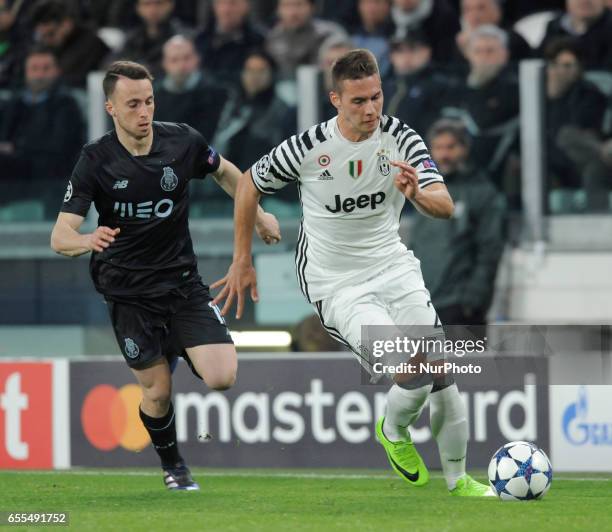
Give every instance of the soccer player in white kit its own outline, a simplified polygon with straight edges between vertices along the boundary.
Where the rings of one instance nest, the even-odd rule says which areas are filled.
[[[237,298],[237,319],[242,315],[245,289],[250,289],[252,300],[257,301],[256,276],[251,257],[251,242],[258,203],[261,195],[273,194],[290,182],[298,185],[303,213],[296,253],[296,267],[301,290],[314,307],[329,334],[353,350],[366,370],[373,370],[361,344],[361,325],[433,325],[437,318],[421,274],[420,263],[401,241],[398,232],[401,209],[408,198],[422,215],[448,219],[453,213],[453,202],[421,137],[397,118],[382,115],[383,97],[379,72],[375,57],[368,50],[353,50],[338,59],[333,67],[334,88],[329,97],[339,113],[336,117],[289,138],[260,159],[241,179],[235,201],[235,242],[233,262],[226,276],[210,287],[224,286],[213,302],[225,301],[222,313],[226,313]],[[438,444],[443,471],[451,494],[461,496],[483,496],[490,493],[488,486],[478,483],[464,472],[468,431],[465,407],[456,385],[445,380],[435,384],[430,377],[399,375],[388,392],[385,416],[376,424],[376,433],[395,472],[410,485],[422,486],[430,479],[427,469],[411,440],[408,428],[419,416],[429,396],[431,428]]]

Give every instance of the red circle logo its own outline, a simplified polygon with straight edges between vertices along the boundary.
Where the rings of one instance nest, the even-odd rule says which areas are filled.
[[[139,451],[146,447],[150,442],[150,438],[139,417],[139,406],[142,400],[142,392],[139,386],[135,384],[128,384],[119,389],[106,384],[95,386],[86,396],[81,411],[81,421],[84,433],[91,444],[99,450],[110,451],[120,446],[128,450]]]
[[[323,154],[318,158],[318,162],[320,166],[325,167],[329,165],[331,161],[331,159],[329,155]]]

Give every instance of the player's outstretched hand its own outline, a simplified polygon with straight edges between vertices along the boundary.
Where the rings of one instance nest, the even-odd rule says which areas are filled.
[[[281,236],[279,222],[273,214],[268,213],[264,213],[258,216],[255,226],[255,229],[260,239],[268,245],[272,244],[276,244],[280,242]]]
[[[406,162],[402,161],[390,161],[391,165],[399,168],[400,172],[395,176],[394,181],[395,186],[402,192],[407,199],[411,200],[415,198],[419,191],[418,176],[416,169],[414,168]]]
[[[100,226],[92,233],[87,236],[87,249],[97,252],[102,252],[112,244],[115,240],[115,236],[119,234],[120,230],[119,228],[112,229],[104,226]]]
[[[230,310],[235,299],[237,299],[237,304],[236,319],[241,319],[244,307],[244,290],[250,288],[250,296],[254,302],[258,301],[256,273],[251,261],[234,261],[230,267],[226,276],[210,285],[210,289],[214,289],[223,286],[222,290],[219,293],[213,300],[213,304],[217,305],[225,299],[225,303],[220,313],[225,316]]]

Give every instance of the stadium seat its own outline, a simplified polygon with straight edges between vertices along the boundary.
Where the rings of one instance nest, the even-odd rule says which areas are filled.
[[[88,115],[88,108],[89,98],[88,93],[84,89],[76,88],[70,88],[69,91],[71,95],[76,101],[78,105],[84,119],[86,119]]]
[[[602,93],[606,95],[609,101],[609,105],[603,120],[603,127],[602,127],[604,134],[609,135],[612,133],[612,73],[607,71],[589,71],[584,73],[584,78],[595,85]]]
[[[551,215],[562,214],[572,214],[581,213],[586,211],[587,203],[586,193],[585,190],[579,189],[574,189],[558,188],[560,189],[551,190],[549,194],[549,210]]]
[[[281,80],[276,83],[275,88],[275,92],[278,97],[289,106],[296,106],[298,103],[297,87],[295,81],[291,80]]]
[[[529,15],[517,21],[514,25],[514,30],[522,36],[529,44],[532,48],[536,49],[540,46],[545,35],[546,27],[549,21],[555,17],[555,11],[544,11]]]
[[[0,222],[35,222],[44,220],[44,207],[43,203],[35,200],[28,200],[24,201],[16,201],[0,208]]]

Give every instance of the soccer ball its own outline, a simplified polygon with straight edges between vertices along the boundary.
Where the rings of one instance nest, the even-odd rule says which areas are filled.
[[[546,454],[534,444],[522,441],[514,441],[506,444],[496,451],[491,460],[488,469],[489,482],[493,490],[501,500],[506,501],[541,499],[550,488],[552,480],[552,469],[551,464]]]

